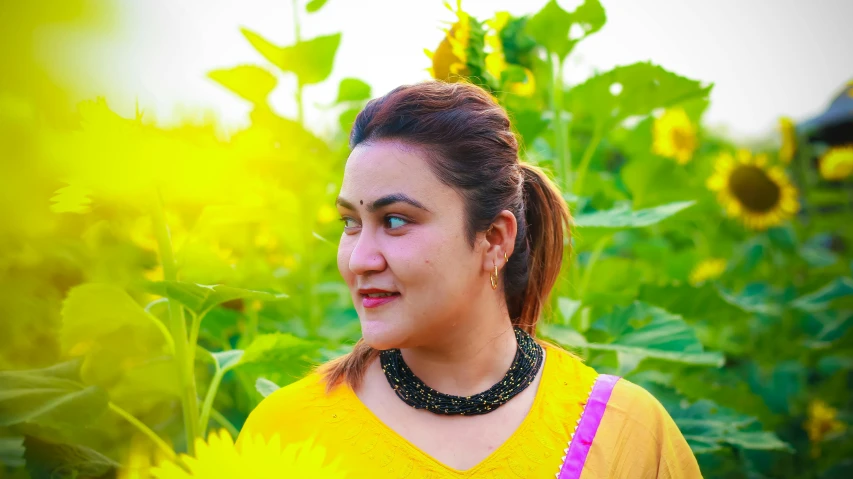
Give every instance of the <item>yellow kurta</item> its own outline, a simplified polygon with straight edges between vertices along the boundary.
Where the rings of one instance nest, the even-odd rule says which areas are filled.
[[[250,415],[237,442],[247,435],[262,435],[266,440],[277,433],[283,444],[304,441],[311,437],[326,449],[330,457],[339,459],[351,479],[369,478],[446,479],[479,478],[514,479],[554,478],[560,470],[565,452],[597,376],[595,371],[567,352],[547,346],[544,370],[531,410],[516,431],[488,457],[472,468],[462,471],[445,465],[416,447],[379,420],[359,399],[349,386],[342,384],[327,395],[319,375],[313,373],[267,397]],[[581,479],[604,478],[701,478],[695,458],[677,427],[660,403],[642,388],[622,379],[616,383],[583,468]]]

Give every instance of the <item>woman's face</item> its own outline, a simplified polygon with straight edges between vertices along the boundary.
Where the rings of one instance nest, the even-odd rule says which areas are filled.
[[[367,344],[377,349],[404,348],[435,343],[459,324],[464,324],[466,308],[488,289],[488,277],[483,275],[484,247],[479,241],[472,250],[465,237],[465,217],[462,197],[453,189],[440,182],[430,169],[420,150],[395,141],[381,141],[371,144],[357,146],[348,158],[337,206],[344,222],[344,230],[338,247],[338,267],[350,290],[361,323],[363,336]],[[371,289],[394,293],[389,297],[372,298],[366,295]]]

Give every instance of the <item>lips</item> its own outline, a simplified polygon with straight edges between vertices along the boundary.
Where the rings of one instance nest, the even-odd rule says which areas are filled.
[[[400,295],[400,293],[396,292],[372,288],[358,289],[362,297],[362,303],[365,308],[376,308],[396,300]]]

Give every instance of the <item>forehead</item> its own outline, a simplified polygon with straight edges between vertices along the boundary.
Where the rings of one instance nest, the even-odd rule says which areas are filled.
[[[418,200],[424,203],[448,194],[447,189],[452,195],[452,189],[440,182],[429,167],[427,158],[421,149],[395,141],[381,141],[373,143],[358,145],[351,153],[346,164],[341,192],[341,196],[358,201],[362,200],[369,201],[386,194],[399,192],[418,196]]]

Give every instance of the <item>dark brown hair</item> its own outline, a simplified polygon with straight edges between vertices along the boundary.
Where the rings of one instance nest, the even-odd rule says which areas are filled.
[[[371,100],[357,116],[350,135],[350,148],[382,140],[396,140],[419,149],[427,156],[430,167],[440,181],[460,192],[465,202],[467,240],[473,248],[477,232],[486,231],[502,210],[510,210],[517,219],[518,229],[513,253],[503,270],[501,284],[506,297],[508,311],[513,324],[535,337],[537,321],[559,274],[563,257],[564,235],[570,235],[571,216],[558,188],[541,169],[519,161],[519,145],[506,112],[487,91],[472,84],[429,81],[417,84],[401,86],[381,97]],[[329,391],[343,379],[354,389],[360,383],[366,369],[379,352],[366,344],[362,337],[356,344],[352,352],[319,366],[317,370],[325,380]],[[537,338],[540,344],[554,345]]]

